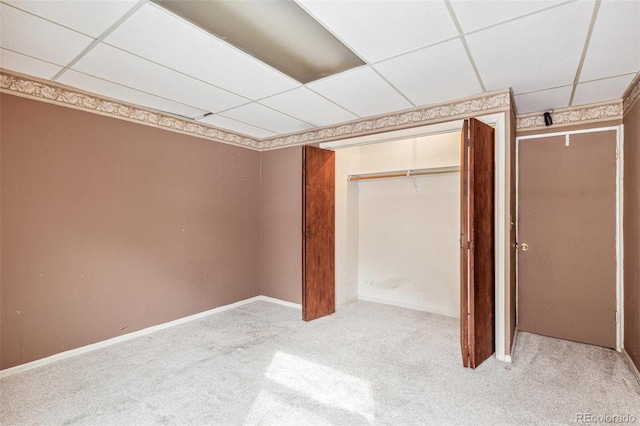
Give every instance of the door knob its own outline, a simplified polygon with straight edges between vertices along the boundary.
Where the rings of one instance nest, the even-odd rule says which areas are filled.
[[[523,242],[520,246],[522,251],[527,251],[529,247],[528,244],[524,243]]]

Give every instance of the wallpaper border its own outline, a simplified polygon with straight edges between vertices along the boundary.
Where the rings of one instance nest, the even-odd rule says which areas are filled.
[[[71,87],[26,76],[0,69],[0,92],[36,99],[43,101],[116,118],[126,120],[223,143],[233,144],[258,150],[258,140],[239,134],[165,113],[88,93]]]
[[[631,108],[640,97],[640,73],[639,73],[629,87],[623,96],[623,103],[624,113],[631,109]]]
[[[507,110],[511,106],[510,90],[506,89],[450,102],[426,107],[420,107],[389,114],[372,117],[306,131],[260,139],[254,138],[151,109],[104,97],[61,84],[5,70],[0,68],[0,92],[31,98],[46,102],[138,123],[202,138],[259,150],[277,148],[325,141],[382,132],[464,118],[479,112],[486,113]]]
[[[407,110],[289,134],[260,139],[251,137],[166,113],[104,97],[60,84],[0,69],[0,92],[17,95],[133,122],[210,140],[258,150],[266,150],[366,135],[466,118],[479,113],[489,113],[509,110],[513,103],[510,88],[450,102]],[[561,109],[552,112],[554,125],[569,125],[618,119],[622,119],[624,114],[640,97],[640,77],[637,77],[621,100]],[[541,112],[516,116],[516,131],[525,131],[545,129],[544,120]]]
[[[382,133],[387,131],[432,124],[466,118],[480,112],[487,113],[508,110],[511,104],[511,96],[509,88],[498,91],[484,94],[447,103],[412,109],[384,115],[356,120],[352,122],[328,126],[308,131],[299,132],[288,135],[265,138],[259,144],[260,149],[270,149],[303,144],[324,142],[349,137],[361,136],[373,133]]]
[[[569,125],[582,124],[592,122],[618,119],[622,119],[623,115],[623,108],[622,99],[608,102],[560,109],[556,110],[552,113],[553,125]],[[542,112],[527,114],[517,115],[516,120],[516,131],[524,131],[544,129],[545,125]]]

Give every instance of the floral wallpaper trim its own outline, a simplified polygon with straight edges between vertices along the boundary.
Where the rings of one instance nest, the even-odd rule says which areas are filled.
[[[564,125],[585,123],[586,122],[622,119],[623,111],[622,100],[617,100],[604,103],[587,105],[557,110],[552,113],[553,125]],[[516,121],[516,130],[533,130],[545,128],[544,120],[542,112],[530,114],[518,115]]]
[[[190,120],[177,117],[117,101],[107,99],[92,95],[55,83],[41,81],[37,79],[19,75],[0,70],[0,91],[38,99],[45,101],[101,114],[157,127],[168,130],[212,140],[257,149],[259,144],[258,140]]]
[[[638,76],[627,91],[623,97],[623,104],[624,112],[625,114],[640,97],[640,73]]]
[[[394,130],[409,127],[432,124],[464,118],[477,113],[486,113],[498,110],[509,110],[511,98],[509,89],[478,96],[473,98],[434,106],[416,108],[412,110],[376,117],[358,120],[353,122],[331,126],[284,136],[280,136],[264,139],[259,144],[259,149],[268,149],[301,144],[314,143]]]

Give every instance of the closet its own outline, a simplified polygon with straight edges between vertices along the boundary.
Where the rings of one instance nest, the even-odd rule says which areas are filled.
[[[331,190],[335,195],[335,221],[331,221],[335,237],[335,263],[326,266],[335,271],[335,305],[358,299],[390,304],[460,318],[461,352],[464,366],[474,368],[495,352],[498,360],[510,360],[505,351],[506,324],[513,314],[509,308],[513,294],[505,286],[505,278],[510,276],[508,260],[510,239],[508,219],[509,187],[507,180],[504,115],[497,114],[436,125],[319,144],[320,148],[335,151],[335,181]],[[306,257],[304,262],[313,266],[319,259]],[[314,199],[305,199],[305,205],[314,204]]]
[[[336,283],[337,300],[359,299],[396,305],[459,318],[460,306],[460,131],[379,143],[336,149],[336,191],[346,193],[346,203],[337,205],[336,227],[347,232],[344,244],[336,244],[336,268],[339,276],[348,276],[347,282]]]

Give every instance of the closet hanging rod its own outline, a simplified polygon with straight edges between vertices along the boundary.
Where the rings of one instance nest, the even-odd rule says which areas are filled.
[[[399,171],[395,171],[376,173],[354,174],[348,176],[348,181],[375,179],[384,178],[405,177],[409,177],[423,175],[447,173],[460,172],[460,166],[445,166],[443,167],[436,167]]]

